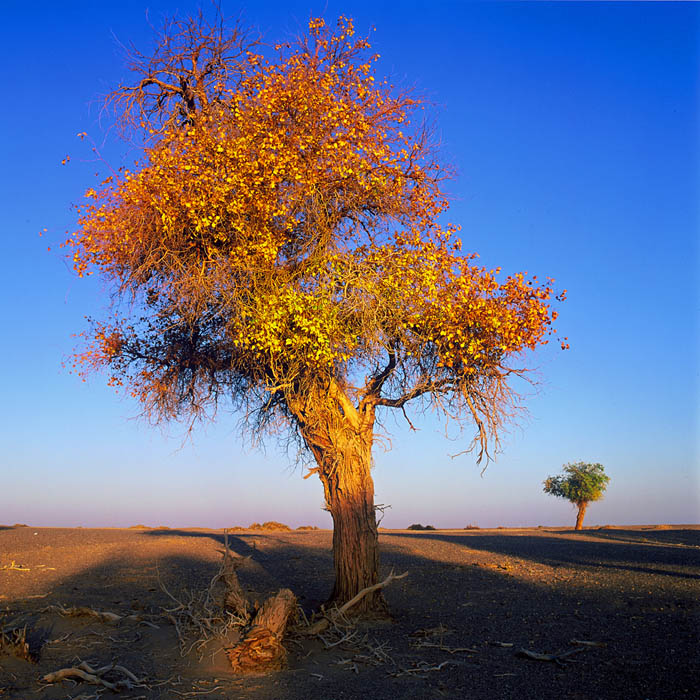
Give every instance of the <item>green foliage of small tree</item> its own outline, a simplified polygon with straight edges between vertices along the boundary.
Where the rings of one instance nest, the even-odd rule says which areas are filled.
[[[581,530],[586,509],[590,502],[600,500],[603,496],[610,479],[605,473],[603,465],[597,463],[591,464],[582,462],[563,464],[563,474],[547,478],[544,482],[544,492],[559,497],[567,499],[578,508],[575,530]]]

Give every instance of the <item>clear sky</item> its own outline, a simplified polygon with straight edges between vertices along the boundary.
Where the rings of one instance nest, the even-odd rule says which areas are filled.
[[[563,352],[553,344],[529,359],[541,383],[528,402],[530,416],[512,428],[497,459],[482,476],[473,456],[449,457],[466,445],[445,440],[442,425],[429,418],[418,421],[415,434],[398,422],[390,433],[392,450],[375,450],[376,502],[392,505],[382,525],[401,528],[417,521],[445,527],[574,524],[573,507],[542,493],[542,481],[570,461],[602,462],[611,480],[605,500],[589,507],[586,525],[700,522],[698,462],[698,125],[700,5],[693,3],[503,3],[302,0],[221,2],[224,15],[241,15],[272,43],[298,33],[312,15],[353,17],[359,34],[376,27],[371,41],[382,57],[377,69],[401,86],[414,86],[431,100],[443,155],[459,172],[448,188],[452,202],[448,220],[461,224],[465,251],[478,251],[485,266],[554,277],[570,298],[560,308],[559,331],[570,338],[571,350]],[[115,394],[98,375],[85,384],[62,367],[88,314],[98,314],[107,302],[99,280],[77,280],[57,245],[76,224],[71,206],[94,181],[95,164],[76,134],[85,130],[115,166],[135,156],[99,123],[99,98],[127,75],[116,39],[147,51],[151,38],[146,12],[157,26],[165,12],[191,13],[198,5],[188,0],[4,1],[1,35],[5,64],[0,122],[3,269],[2,284],[0,522],[74,526],[232,526],[267,520],[330,527],[319,482],[289,468],[290,458],[271,444],[263,451],[247,448],[236,430],[236,417],[224,413],[184,442],[181,427],[152,428],[137,419],[138,405]]]

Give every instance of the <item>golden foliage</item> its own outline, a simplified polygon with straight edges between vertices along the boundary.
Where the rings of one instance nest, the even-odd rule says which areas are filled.
[[[551,310],[552,285],[517,275],[498,281],[498,273],[475,266],[474,257],[461,254],[458,227],[439,223],[448,203],[440,185],[446,174],[437,160],[426,129],[418,123],[421,101],[376,79],[369,41],[356,38],[352,21],[342,16],[333,31],[320,19],[310,20],[308,36],[279,47],[274,61],[216,32],[208,51],[221,57],[233,45],[238,50],[215,69],[186,69],[180,60],[180,83],[160,88],[153,72],[175,64],[167,55],[168,45],[158,46],[159,63],[139,62],[143,74],[136,86],[118,89],[109,99],[149,133],[141,162],[87,191],[76,232],[67,240],[78,275],[97,273],[113,284],[118,297],[131,301],[133,314],[94,325],[91,341],[77,359],[83,370],[111,367],[113,385],[126,385],[155,418],[202,411],[225,394],[247,405],[255,396],[261,407],[300,422],[310,400],[326,395],[331,384],[357,407],[399,407],[422,395],[457,416],[462,409],[479,424],[481,438],[497,429],[509,401],[509,358],[545,342],[557,313]],[[189,85],[198,97],[191,100],[177,85]],[[177,44],[182,56],[192,56],[192,48]]]

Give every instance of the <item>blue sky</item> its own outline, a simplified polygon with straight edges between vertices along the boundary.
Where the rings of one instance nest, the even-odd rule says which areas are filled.
[[[571,350],[563,353],[553,344],[529,359],[541,382],[527,403],[531,413],[506,436],[503,452],[482,476],[472,456],[451,458],[465,443],[445,441],[443,425],[427,416],[416,433],[389,419],[391,450],[376,448],[376,502],[390,504],[383,525],[402,528],[416,521],[446,527],[574,524],[572,506],[542,493],[541,482],[568,461],[601,461],[612,479],[605,499],[589,508],[586,525],[700,522],[698,463],[698,123],[700,6],[694,3],[305,2],[221,2],[225,15],[241,15],[272,43],[298,33],[311,15],[352,16],[360,34],[375,26],[371,41],[381,56],[378,71],[400,86],[413,86],[431,101],[443,156],[459,173],[448,186],[452,204],[448,219],[462,225],[463,249],[480,253],[484,266],[554,277],[570,297],[560,308],[559,331],[570,338]],[[180,426],[150,427],[137,419],[138,405],[115,394],[98,375],[85,384],[62,368],[88,315],[98,315],[108,302],[100,280],[77,280],[57,246],[76,222],[71,206],[92,183],[98,166],[75,134],[87,131],[110,163],[118,165],[136,156],[99,122],[99,98],[127,75],[115,37],[147,50],[151,38],[145,9],[156,26],[165,12],[191,13],[198,4],[184,1],[24,2],[5,0],[1,36],[10,67],[5,72],[5,108],[1,111],[4,275],[0,303],[5,326],[0,352],[3,394],[0,521],[50,525],[151,525],[223,527],[267,520],[330,526],[319,483],[290,468],[291,459],[272,444],[262,451],[247,447],[227,413],[184,440]]]

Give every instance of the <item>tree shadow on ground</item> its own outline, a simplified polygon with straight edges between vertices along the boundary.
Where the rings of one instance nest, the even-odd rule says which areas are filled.
[[[675,546],[686,546],[700,548],[700,530],[696,529],[670,528],[662,528],[652,526],[639,529],[611,529],[603,528],[582,531],[582,535],[608,540],[619,541],[628,543],[653,544]]]
[[[554,567],[563,566],[616,569],[679,578],[700,579],[700,546],[657,544],[650,545],[640,542],[616,541],[612,538],[601,538],[599,542],[573,536],[570,530],[563,533],[538,534],[506,534],[502,535],[474,534],[422,533],[418,535],[406,533],[392,533],[397,538],[423,538],[447,542],[461,547],[524,559]],[[700,542],[700,531],[690,530],[688,540]],[[563,534],[567,537],[558,537]]]
[[[75,698],[86,692],[85,685],[39,687],[36,678],[82,659],[95,666],[115,662],[152,681],[147,697],[159,700],[196,692],[212,698],[244,697],[254,700],[306,700],[310,697],[392,699],[403,697],[494,699],[528,697],[563,699],[688,696],[699,679],[696,659],[697,629],[693,615],[694,587],[688,581],[644,575],[644,587],[652,579],[658,587],[654,597],[637,600],[641,580],[634,570],[607,570],[609,578],[584,592],[547,574],[526,580],[498,568],[510,555],[539,562],[551,572],[563,560],[578,570],[579,562],[593,563],[589,543],[574,539],[563,543],[570,551],[559,551],[555,537],[525,538],[504,536],[404,535],[396,533],[381,536],[382,572],[408,570],[410,575],[385,590],[394,621],[362,627],[358,636],[371,646],[344,644],[325,650],[322,642],[289,642],[290,669],[256,678],[231,678],[223,668],[180,655],[173,626],[161,620],[159,631],[134,621],[110,627],[88,618],[65,618],[53,612],[40,612],[48,605],[87,606],[120,614],[158,615],[175,605],[160,584],[180,599],[207,586],[218,569],[217,551],[224,542],[221,534],[169,530],[170,541],[153,536],[157,531],[135,532],[131,539],[134,554],[107,558],[55,583],[45,599],[9,601],[6,605],[44,635],[40,663],[22,671],[13,666],[14,680],[0,672],[0,686],[13,687],[8,697]],[[244,588],[285,586],[309,601],[332,586],[331,534],[323,532],[311,534],[239,534],[229,537],[229,547],[240,556],[253,555],[238,573]],[[571,649],[570,639],[592,640],[607,645],[589,648],[565,666],[520,658],[515,652],[520,648],[549,653]],[[469,566],[475,554],[486,558],[493,568]],[[628,562],[639,550],[625,547]],[[119,697],[106,691],[102,698]]]

